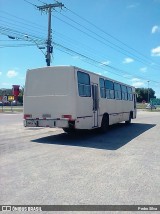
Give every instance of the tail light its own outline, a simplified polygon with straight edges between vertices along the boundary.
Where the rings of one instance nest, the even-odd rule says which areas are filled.
[[[63,118],[67,119],[72,120],[72,115],[62,115],[62,119]]]
[[[32,115],[30,114],[24,114],[24,119],[28,119],[32,118]]]

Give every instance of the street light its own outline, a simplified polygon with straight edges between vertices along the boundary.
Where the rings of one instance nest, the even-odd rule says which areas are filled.
[[[28,42],[29,40],[35,43],[38,49],[40,49],[40,50],[45,56],[45,53],[41,50],[46,48],[44,47],[40,47],[36,41],[28,36],[29,35],[24,35],[25,41],[27,38]],[[9,38],[13,40],[18,40],[22,38],[20,38],[8,35],[8,39]]]
[[[45,53],[41,50],[44,49],[46,48],[44,47],[40,47],[36,41],[28,36],[29,35],[24,35],[24,36],[28,41],[28,39],[36,44],[37,48],[40,49],[41,52],[45,55]]]

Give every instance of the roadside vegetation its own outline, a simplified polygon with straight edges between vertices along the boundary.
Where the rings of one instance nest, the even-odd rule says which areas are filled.
[[[137,108],[137,109],[146,111],[155,112],[160,112],[160,106],[156,106],[156,109],[151,109],[153,110],[149,109],[146,109],[146,105],[147,107],[146,103],[138,103],[136,104]]]

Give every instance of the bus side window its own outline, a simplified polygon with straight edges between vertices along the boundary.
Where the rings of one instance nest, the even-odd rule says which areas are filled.
[[[133,100],[132,89],[131,87],[127,87],[128,96],[128,100],[131,101]]]
[[[118,83],[114,83],[115,97],[115,99],[120,100],[122,99],[121,90],[121,85]]]
[[[79,96],[84,97],[91,97],[91,89],[90,78],[89,74],[79,71],[77,72],[78,86]]]
[[[100,90],[101,98],[106,98],[105,86],[104,79],[102,78],[99,79]]]
[[[106,97],[109,99],[114,99],[114,86],[113,82],[109,80],[105,80],[105,85],[106,93]]]
[[[122,90],[122,100],[127,100],[128,98],[127,91],[127,87],[123,85],[121,86]]]

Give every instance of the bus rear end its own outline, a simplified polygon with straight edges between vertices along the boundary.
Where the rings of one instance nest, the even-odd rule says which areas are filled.
[[[26,78],[24,97],[24,127],[51,127],[69,128],[70,126],[74,126],[75,117],[74,94],[75,89],[74,82],[74,68],[69,66],[59,66],[55,67],[49,67],[41,68],[30,70],[28,70]]]

